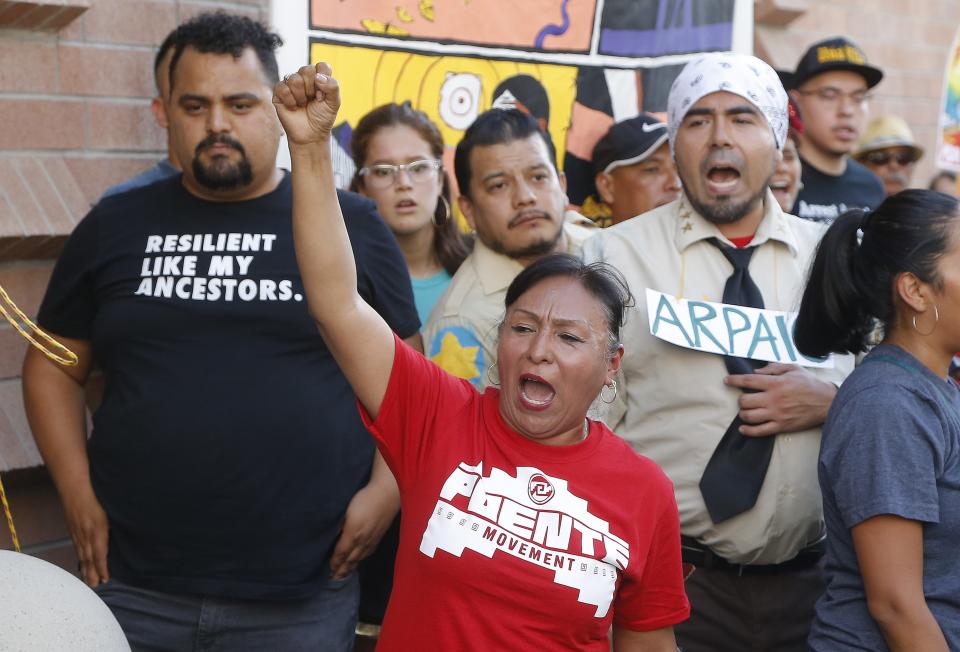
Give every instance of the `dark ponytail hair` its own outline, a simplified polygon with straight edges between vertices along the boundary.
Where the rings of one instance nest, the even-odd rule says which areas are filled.
[[[364,166],[371,140],[381,128],[398,125],[403,125],[415,131],[428,145],[435,159],[443,160],[444,142],[439,130],[426,114],[413,108],[408,100],[401,104],[391,103],[373,109],[361,118],[351,136],[351,154],[357,170],[350,184],[350,191],[360,191],[363,186],[363,179],[358,172]],[[445,170],[441,170],[442,180],[441,199],[436,204],[433,220],[434,224],[433,252],[443,268],[452,276],[472,249],[473,240],[461,232],[452,214],[451,196],[449,176]]]
[[[795,328],[795,341],[799,350],[807,356],[823,356],[831,352],[858,353],[865,350],[878,320],[886,333],[894,323],[897,310],[893,285],[899,273],[910,272],[922,281],[937,286],[942,282],[937,271],[937,263],[950,247],[950,226],[957,215],[958,199],[944,194],[925,190],[906,190],[889,197],[873,212],[850,211],[838,217],[825,234],[818,248],[802,300]]]

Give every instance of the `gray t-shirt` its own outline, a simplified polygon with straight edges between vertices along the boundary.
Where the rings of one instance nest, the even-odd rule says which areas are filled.
[[[827,532],[826,566],[830,584],[818,603],[809,643],[814,652],[881,651],[889,650],[877,625],[868,612],[865,592],[850,529],[873,516],[888,514],[923,522],[923,585],[927,604],[943,631],[951,650],[960,650],[960,450],[960,392],[955,384],[937,376],[905,351],[893,345],[879,345],[840,387],[823,429],[819,468]]]

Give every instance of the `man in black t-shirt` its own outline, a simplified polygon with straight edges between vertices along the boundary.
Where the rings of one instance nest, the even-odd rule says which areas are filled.
[[[799,149],[802,165],[802,186],[792,210],[797,216],[815,221],[828,223],[847,210],[858,208],[875,208],[884,198],[883,186],[874,174],[850,157],[866,124],[869,90],[881,81],[883,74],[881,70],[867,64],[863,51],[854,43],[843,37],[836,37],[813,44],[800,59],[794,73],[781,73],[782,82],[803,116],[804,130],[799,137]]]
[[[371,467],[373,445],[360,420],[351,389],[321,339],[304,301],[291,232],[292,194],[290,176],[274,166],[281,131],[270,97],[278,76],[274,51],[281,40],[253,20],[218,13],[199,16],[175,30],[168,105],[170,145],[184,166],[183,174],[102,200],[77,226],[56,266],[37,321],[80,355],[78,367],[58,367],[32,350],[26,360],[23,375],[27,413],[39,447],[58,488],[80,560],[80,574],[112,609],[135,649],[192,649],[195,643],[230,650],[351,650],[357,603],[357,581],[352,569],[392,520],[399,506],[396,485],[381,459]],[[340,201],[356,259],[360,292],[401,337],[419,339],[419,325],[403,256],[370,201],[342,192]],[[83,382],[94,364],[103,368],[105,391],[88,443],[84,435]]]

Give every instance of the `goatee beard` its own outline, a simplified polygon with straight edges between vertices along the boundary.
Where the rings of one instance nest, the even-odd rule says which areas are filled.
[[[197,183],[211,190],[218,191],[231,190],[244,187],[252,183],[253,178],[252,169],[249,162],[245,157],[236,163],[215,160],[208,166],[204,166],[198,158],[194,158],[192,162],[192,171]]]
[[[700,203],[696,198],[688,194],[687,198],[694,210],[708,221],[716,225],[734,223],[746,216],[756,205],[757,200],[762,202],[765,193],[765,189],[751,198],[739,203],[733,203],[722,199],[718,204],[709,205]]]
[[[242,144],[229,136],[224,134],[212,134],[198,144],[191,165],[192,171],[195,179],[198,184],[214,191],[226,191],[244,187],[252,183],[253,178],[252,169]],[[235,163],[229,161],[226,156],[214,157],[210,163],[205,166],[200,159],[200,154],[206,148],[216,144],[223,144],[235,149],[241,156],[241,160]]]
[[[552,238],[545,238],[541,240],[533,242],[522,248],[511,248],[501,241],[497,240],[488,243],[484,243],[493,251],[512,259],[517,260],[536,258],[542,257],[555,252],[563,235],[562,222],[560,227]]]

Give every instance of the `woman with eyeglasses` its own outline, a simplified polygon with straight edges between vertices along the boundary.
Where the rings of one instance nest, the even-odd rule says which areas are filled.
[[[957,198],[926,190],[907,190],[887,198],[874,212],[851,211],[840,216],[825,234],[815,258],[795,326],[796,347],[808,356],[866,352],[879,329],[883,337],[839,388],[823,428],[818,468],[827,532],[827,590],[817,603],[808,646],[815,652],[906,651],[941,652],[960,649],[960,581],[958,547],[960,536],[960,390],[947,373],[955,351],[960,350],[960,218]]]
[[[472,241],[461,232],[452,216],[449,178],[441,165],[444,146],[440,131],[425,114],[412,108],[409,102],[387,104],[374,109],[361,118],[352,134],[351,147],[357,170],[350,188],[374,200],[380,213],[397,238],[410,272],[416,306],[422,323],[426,322],[433,305],[445,290],[452,277],[472,248]]]

